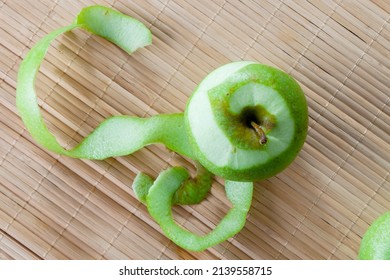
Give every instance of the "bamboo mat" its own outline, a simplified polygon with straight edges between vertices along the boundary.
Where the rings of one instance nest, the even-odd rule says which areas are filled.
[[[356,259],[361,237],[371,222],[390,208],[390,106],[390,3],[386,0],[364,1],[287,0],[281,1],[208,1],[204,0],[120,1],[91,0],[75,1],[28,1],[2,0],[0,9],[0,259]],[[164,236],[130,188],[136,173],[143,171],[155,177],[169,166],[182,165],[193,171],[192,163],[159,145],[149,146],[129,156],[100,161],[80,160],[59,156],[39,147],[24,128],[15,107],[16,76],[21,60],[32,46],[47,33],[72,21],[81,8],[93,4],[109,6],[142,20],[153,32],[153,44],[130,56],[106,41],[79,30],[73,31],[58,38],[50,48],[37,78],[36,85],[44,117],[50,129],[66,148],[72,147],[108,116],[121,114],[143,116],[183,111],[187,100],[198,83],[213,69],[230,61],[251,60],[275,66],[291,74],[301,85],[308,99],[310,119],[307,140],[299,156],[285,171],[270,179],[256,184],[253,202],[245,228],[233,238],[204,252],[192,253],[179,248]],[[174,208],[176,221],[191,231],[204,234],[214,227],[229,209],[221,180],[216,179],[210,195],[201,204]]]

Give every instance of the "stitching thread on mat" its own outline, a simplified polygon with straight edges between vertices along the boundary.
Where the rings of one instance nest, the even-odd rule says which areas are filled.
[[[38,190],[41,186],[44,180],[48,178],[47,177],[50,173],[52,169],[56,164],[58,161],[59,156],[58,154],[55,158],[54,162],[51,164],[47,170],[47,171],[44,176],[42,176],[37,185],[33,190],[29,196],[27,200],[23,205],[18,211],[12,219],[10,223],[7,224],[4,230],[6,232],[12,225],[19,215],[23,210],[26,210],[26,206],[27,206],[34,195]],[[0,238],[0,242],[1,240],[3,238]]]
[[[55,240],[51,243],[48,251],[44,253],[43,259],[49,254],[63,234],[68,228],[88,200],[90,196],[96,189],[98,185],[107,173],[112,166],[108,164],[97,181],[93,185],[90,191],[85,195],[84,199],[64,227]],[[43,101],[51,95],[54,89],[59,83],[62,78],[73,63],[79,55],[80,51],[86,46],[88,40],[93,35],[89,34],[84,42],[81,47],[80,46],[75,55],[72,59],[67,65],[65,69],[62,73],[58,79],[58,81]],[[86,116],[81,123],[78,129],[74,132],[69,141],[65,144],[65,149],[69,147],[70,143],[72,140],[80,130],[83,124],[89,116],[96,106],[97,102],[95,102],[94,106],[90,109]],[[104,96],[105,92],[110,84],[111,84],[112,80],[110,81],[103,91],[103,93],[100,98],[100,99]],[[115,4],[116,0],[111,4],[112,8]],[[56,162],[57,162],[59,157],[58,156]],[[123,62],[122,68],[124,64]]]
[[[58,0],[56,0],[53,6],[46,15],[45,17],[34,31],[32,35],[27,39],[27,43],[22,50],[21,50],[19,55],[16,55],[20,58],[22,58],[23,54],[23,52],[27,49],[29,45],[32,41],[35,35],[37,35],[38,31],[40,31],[43,24],[49,17],[54,10],[58,4]],[[20,60],[15,59],[13,63],[10,67],[6,72],[4,72],[5,77],[8,77],[9,72],[12,70],[19,61]],[[1,7],[0,7],[1,9],[4,5],[5,1]]]
[[[337,245],[335,246],[330,255],[327,259],[331,259],[339,248],[345,239],[351,231],[353,226],[356,225],[357,222],[360,217],[369,204],[374,198],[378,193],[378,192],[382,187],[387,180],[390,174],[390,172],[386,172],[388,173],[384,176],[384,179],[380,185],[376,188],[375,193],[371,196],[370,196],[368,201],[367,202],[356,217],[356,218],[353,222],[348,228],[346,233],[344,235],[339,241]]]
[[[139,206],[143,204],[139,202],[139,204],[135,209],[133,212],[129,212],[129,214],[125,221],[119,229],[118,231],[109,243],[109,244],[106,249],[105,248],[103,252],[101,255],[101,259],[103,259],[105,255],[122,233],[125,228],[126,228],[130,221],[130,217],[134,215],[135,215],[135,213],[139,212]],[[170,1],[171,0],[168,0],[164,5],[163,7],[156,16],[152,22],[149,26],[149,29],[151,29],[160,16],[166,8]],[[120,72],[123,71],[123,66],[127,63],[130,58],[129,56],[122,65],[120,69],[113,78],[112,80],[119,75]],[[105,91],[106,90],[111,83],[106,87]]]
[[[108,88],[112,85],[113,81],[119,74],[123,69],[124,65],[128,62],[129,58],[128,57],[121,63],[120,68],[114,76],[112,77],[104,88],[101,95],[97,97],[96,101],[94,102],[93,106],[91,106],[86,114],[81,121],[80,124],[71,137],[71,138],[67,143],[67,147],[68,147],[70,143],[74,138],[80,131],[83,125],[90,116],[90,115],[96,108],[99,102],[99,100],[102,100],[107,93]],[[70,66],[78,56],[79,52],[83,49],[86,44],[87,40],[92,37],[90,36],[89,36],[81,48],[77,51],[76,56],[72,60],[69,65]],[[65,71],[69,69],[69,67],[65,70]]]
[[[345,78],[343,80],[327,102],[322,108],[318,115],[314,120],[313,125],[309,126],[309,131],[315,127],[318,122],[322,117],[327,108],[333,101],[337,95],[344,87],[347,80],[351,77],[354,72],[356,68],[361,62],[371,47],[372,45],[377,39],[384,28],[388,23],[390,19],[390,16],[383,24],[380,29],[363,51],[359,58],[356,61],[353,66],[347,74]]]
[[[254,45],[257,41],[258,39],[263,33],[266,29],[267,27],[272,21],[278,11],[280,11],[280,8],[285,4],[284,1],[280,1],[279,5],[278,6],[272,13],[269,19],[267,20],[262,29],[257,35],[250,45],[243,53],[240,57],[241,60],[245,57],[247,53]],[[233,244],[234,241],[236,237],[234,235],[229,241],[226,247],[224,247],[224,249],[220,254],[221,258],[224,255]],[[250,216],[250,213],[249,211],[247,218],[251,217]]]
[[[148,29],[151,29],[159,18],[161,14],[165,11],[166,8],[169,4],[171,0],[169,0],[165,2],[163,8],[161,9],[153,20],[151,24],[150,24]]]
[[[339,169],[335,172],[334,172],[332,176],[326,185],[320,190],[321,192],[317,198],[312,204],[307,211],[302,219],[294,229],[290,236],[286,241],[279,251],[279,252],[275,259],[279,259],[279,258],[282,254],[284,250],[291,241],[295,236],[296,233],[300,228],[313,208],[319,201],[322,195],[331,181],[333,181],[333,180],[337,173],[336,173]],[[331,12],[324,21],[320,28],[317,30],[314,36],[307,46],[305,48],[301,55],[296,61],[295,66],[292,67],[290,71],[286,72],[289,73],[293,70],[305,53],[314,42],[318,35],[335,12],[336,10],[339,6],[341,2],[340,0],[332,10]],[[310,126],[309,129],[310,131]]]
[[[112,247],[115,242],[119,237],[122,233],[125,228],[126,228],[130,221],[130,218],[133,216],[140,217],[136,214],[139,213],[140,213],[139,207],[143,204],[140,201],[133,211],[129,211],[129,215],[126,218],[126,220],[119,229],[118,231],[109,243],[109,244],[106,249],[105,248],[102,254],[100,259],[103,259],[108,250]],[[175,155],[174,153],[174,155],[170,157],[167,161],[167,165],[168,167],[171,160]]]
[[[103,90],[103,93],[98,98],[100,101],[107,93],[107,89],[111,86],[113,82],[123,70],[123,68],[128,62],[131,56],[129,55],[127,55],[126,59],[122,62],[118,70],[109,81]],[[95,110],[96,107],[98,102],[95,102],[93,106],[90,109],[85,117],[82,121],[79,129],[83,126],[81,125],[84,124],[88,117],[90,117],[91,112]],[[153,21],[151,25],[153,25],[163,10],[165,10],[166,5],[168,4],[170,0],[168,0],[166,4],[164,6],[162,10],[161,10]],[[115,0],[114,3],[116,2]],[[78,133],[79,130],[77,132]]]
[[[56,81],[54,86],[52,87],[48,93],[42,100],[42,104],[45,104],[47,99],[52,95],[55,89],[59,84],[62,79],[70,67],[79,56],[80,51],[84,48],[89,38],[91,38],[91,34],[89,34],[83,44],[79,47],[74,56],[67,64],[64,71],[60,74]],[[78,128],[72,135],[68,141],[66,143],[65,147],[68,148],[71,142],[81,129],[82,125],[89,116],[92,110],[90,110],[87,115],[81,122]]]
[[[220,13],[227,2],[227,0],[225,0],[221,5],[217,11],[212,17],[208,23],[203,29],[195,42],[187,53],[184,58],[181,62],[176,68],[175,70],[170,77],[168,81],[155,99],[150,106],[148,112],[150,109],[156,101],[160,98],[162,93],[169,84],[172,79],[187,59],[187,58],[192,52],[195,48],[197,44],[203,36],[208,28],[213,23],[215,19]],[[166,250],[173,242],[170,239],[167,245],[165,245],[157,259],[160,259],[163,255]],[[165,169],[169,166],[169,162],[172,160],[175,155],[175,153],[173,153],[166,166]],[[184,219],[182,224],[180,226],[184,226],[188,220],[189,219]]]
[[[266,22],[262,28],[262,29],[256,36],[252,42],[246,49],[240,57],[240,60],[243,60],[247,53],[255,44],[261,35],[263,34],[267,27],[271,22],[274,17],[275,17],[276,13],[276,12],[280,11],[280,8],[285,4],[283,0],[281,0],[277,8],[273,11],[270,17]]]
[[[323,29],[327,23],[331,18],[334,14],[336,10],[340,5],[342,2],[342,0],[335,5],[335,6],[319,28],[317,30],[313,37],[305,47],[303,51],[300,55],[296,60],[293,65],[287,72],[289,75],[293,71],[298,64],[300,64],[300,61],[304,56],[310,47],[318,37],[319,33],[324,30]]]
[[[330,255],[328,258],[329,259],[334,255],[352,229],[352,228],[357,222],[360,217],[369,204],[374,198],[377,194],[379,190],[384,184],[386,182],[390,172],[388,171],[383,180],[376,189],[373,195],[369,197],[368,201],[366,202],[364,206],[360,211],[353,222],[348,228],[347,232],[344,235],[339,241],[337,245],[335,246]],[[365,136],[366,132],[373,126],[375,122],[382,113],[383,113],[384,109],[388,104],[390,100],[390,97],[389,97],[373,120],[366,129],[355,146],[354,145],[353,149],[347,156],[343,163],[347,161],[351,154],[352,155],[359,145]]]
[[[96,180],[91,189],[84,197],[83,201],[81,202],[79,206],[69,220],[65,225],[54,241],[50,244],[50,248],[48,250],[43,256],[44,260],[51,251],[55,245],[69,227],[81,210],[89,200],[90,195],[97,189],[97,187],[101,182],[101,181],[105,176],[109,170],[112,166],[111,165],[107,165],[107,166],[101,174],[101,175],[98,180]]]
[[[50,15],[58,4],[58,0],[56,0],[54,5],[53,6],[49,11],[46,16],[39,25],[27,41],[30,42],[25,45],[25,46],[20,53],[19,57],[22,57],[23,53],[28,47],[29,43],[31,43],[33,38],[38,32],[41,28],[44,22],[48,19]],[[26,130],[25,128],[22,128],[22,130],[19,134],[17,138],[14,140],[9,149],[2,158],[1,161],[0,166],[3,164],[7,157],[11,152],[14,148],[16,144],[20,139]],[[8,70],[4,73],[5,77],[5,78],[1,80],[4,82],[6,77],[8,77],[9,72],[12,70],[19,61],[15,60]],[[3,7],[6,1],[4,1],[2,6],[0,8]],[[1,237],[0,240],[1,242]]]
[[[320,193],[316,200],[311,205],[303,218],[295,228],[289,239],[288,239],[286,243],[281,249],[277,257],[278,259],[283,252],[283,251],[289,243],[295,237],[295,233],[299,230],[303,223],[311,212],[315,205],[319,204],[318,203],[330,184],[338,174],[338,173],[342,168],[364,138],[366,133],[371,127],[377,119],[387,105],[390,100],[389,97],[382,107],[380,111],[376,114],[374,118],[369,124],[361,135],[356,143],[352,148],[340,165],[336,169],[325,186],[320,190]],[[384,23],[380,29],[365,49],[363,53],[359,58],[351,69],[348,76],[336,92],[336,93],[340,91],[344,86],[346,81],[352,74],[358,65],[362,60],[364,56],[369,50],[380,34],[390,19],[390,16]],[[337,249],[350,231],[352,227],[356,222],[362,213],[362,210],[358,215],[355,221],[348,229],[348,231],[340,241],[336,247],[332,252],[330,257],[333,256]],[[323,115],[321,115],[316,119],[318,120]],[[325,110],[326,106],[322,111],[322,114]],[[317,122],[313,124],[312,129],[315,125]]]
[[[32,248],[30,248],[8,233],[2,229],[0,227],[0,239],[6,238],[12,242],[16,243],[17,245],[21,247],[25,250],[36,259],[42,260],[42,257],[40,256],[35,252],[34,252]],[[8,253],[1,249],[3,249],[4,248],[0,248],[0,256],[2,251],[8,255]]]
[[[12,225],[19,215],[25,208],[28,204],[32,197],[34,195],[41,185],[43,181],[50,172],[50,171],[56,163],[58,158],[58,156],[57,156],[54,162],[49,166],[48,170],[44,176],[40,180],[37,187],[33,189],[33,190],[26,202],[24,204],[18,211],[12,219],[10,223],[8,223],[4,229],[5,233]],[[58,0],[56,0],[54,5],[53,6],[49,11],[46,16],[28,40],[30,42],[31,42],[33,38],[41,28],[44,22],[48,19],[50,15],[58,4]],[[20,139],[26,130],[24,127],[21,133],[20,133],[18,137],[13,143],[10,148],[4,156],[3,155],[2,161],[0,165],[2,165],[6,159],[7,157],[14,148],[16,144]],[[16,65],[17,61],[16,59],[15,62],[5,74],[8,76],[8,72]],[[28,46],[28,44],[26,44],[26,45],[22,51],[20,56],[22,55],[24,51]],[[2,240],[4,236],[0,237],[0,241]]]
[[[161,89],[157,95],[152,101],[149,106],[149,107],[142,117],[145,117],[149,112],[157,100],[161,98],[161,95],[166,88],[168,86],[175,75],[182,66],[192,52],[196,46],[197,44],[203,36],[208,28],[213,22],[214,20],[219,14],[223,8],[227,1],[228,0],[225,0],[223,4],[219,7],[219,9],[210,20],[206,26],[203,29],[197,39],[181,61],[175,68],[173,72],[170,76],[165,84]]]

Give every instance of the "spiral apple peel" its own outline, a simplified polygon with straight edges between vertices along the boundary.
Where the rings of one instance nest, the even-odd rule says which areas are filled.
[[[25,57],[19,68],[16,100],[18,109],[25,126],[36,141],[45,148],[56,153],[70,157],[100,160],[110,157],[128,155],[148,145],[161,143],[171,150],[193,160],[197,168],[197,174],[193,179],[183,167],[172,167],[162,172],[155,180],[143,173],[139,173],[133,181],[133,191],[141,202],[145,203],[149,212],[161,227],[166,236],[181,247],[191,251],[201,251],[224,241],[238,233],[244,226],[251,203],[253,192],[253,182],[266,179],[280,172],[292,162],[302,148],[307,134],[308,118],[306,99],[301,89],[294,79],[285,73],[272,67],[248,61],[233,62],[220,67],[208,75],[199,85],[188,102],[184,113],[156,115],[149,118],[142,118],[131,116],[114,116],[105,120],[75,147],[68,150],[63,148],[47,128],[41,115],[34,87],[35,79],[48,48],[53,40],[62,34],[75,28],[80,28],[107,39],[130,54],[139,48],[151,44],[151,33],[142,23],[130,17],[108,8],[100,6],[92,6],[83,9],[72,24],[49,33],[34,46]],[[233,206],[212,232],[202,236],[192,233],[176,224],[172,216],[172,206],[176,204],[196,204],[202,201],[210,189],[215,175],[224,179],[226,195]]]

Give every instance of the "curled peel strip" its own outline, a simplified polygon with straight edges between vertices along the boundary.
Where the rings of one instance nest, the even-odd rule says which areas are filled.
[[[82,10],[71,25],[53,31],[40,40],[28,53],[19,68],[16,102],[20,115],[26,127],[35,140],[45,148],[58,154],[76,158],[97,159],[104,159],[109,157],[129,155],[147,145],[155,143],[162,143],[171,150],[195,160],[198,168],[198,176],[192,180],[186,170],[180,167],[171,168],[161,173],[155,181],[141,172],[134,181],[133,187],[137,196],[146,203],[151,215],[160,225],[167,236],[180,246],[189,250],[197,251],[202,250],[219,243],[239,232],[244,225],[252,199],[253,183],[237,182],[226,180],[226,194],[234,206],[217,227],[206,236],[198,236],[183,229],[174,222],[171,213],[171,204],[187,204],[198,203],[204,198],[211,186],[213,174],[197,162],[198,158],[194,151],[192,144],[193,140],[186,127],[185,114],[160,115],[147,118],[141,118],[129,116],[116,116],[106,119],[89,135],[75,147],[69,150],[64,149],[50,132],[45,124],[40,112],[34,87],[35,79],[40,66],[51,43],[57,36],[76,28],[80,28],[102,37],[114,43],[129,53],[151,43],[151,33],[141,22],[108,8],[100,6],[91,6]]]
[[[233,206],[226,215],[215,228],[209,233],[203,236],[199,236],[184,229],[176,224],[172,216],[171,207],[172,203],[172,199],[183,181],[187,176],[187,171],[180,167],[174,167],[162,172],[151,187],[146,198],[149,213],[161,226],[163,230],[170,239],[178,245],[189,250],[196,251],[201,251],[217,244],[222,240],[226,240],[234,235],[243,228],[251,204],[251,200],[253,189],[253,183],[249,182],[241,182],[225,181],[225,188],[226,194]]]

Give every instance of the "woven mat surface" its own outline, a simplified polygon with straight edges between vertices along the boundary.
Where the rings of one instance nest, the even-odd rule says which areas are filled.
[[[360,241],[369,224],[381,214],[390,209],[390,23],[390,2],[385,0],[304,1],[198,0],[127,1],[1,0],[0,8],[0,259],[356,259]],[[24,128],[15,106],[16,77],[20,62],[32,46],[48,32],[71,23],[81,8],[94,4],[109,6],[140,20],[153,32],[153,44],[130,56],[106,41],[78,29],[61,36],[50,47],[37,78],[36,86],[42,111],[49,128],[66,148],[72,147],[107,117],[122,114],[142,117],[183,111],[188,98],[198,83],[215,68],[230,61],[251,60],[275,66],[289,73],[300,83],[308,99],[310,117],[307,141],[297,159],[284,171],[271,179],[256,183],[253,202],[245,228],[233,238],[204,252],[192,253],[179,248],[163,235],[159,227],[150,217],[144,205],[136,199],[130,187],[136,174],[141,170],[155,177],[169,166],[182,165],[193,171],[191,162],[159,145],[149,146],[129,156],[99,161],[82,160],[59,156],[39,147]],[[201,233],[209,232],[229,210],[221,179],[216,179],[210,194],[201,204],[174,208],[176,221],[189,230]]]

